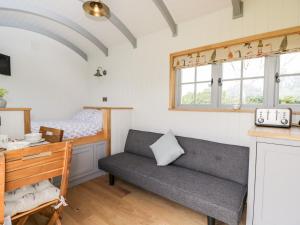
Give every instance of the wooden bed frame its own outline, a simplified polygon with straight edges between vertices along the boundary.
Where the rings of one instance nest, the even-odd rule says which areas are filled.
[[[107,142],[106,143],[106,154],[107,156],[111,155],[111,108],[97,108],[98,109],[96,110],[102,110],[103,114],[103,126],[102,131],[99,132],[95,135],[77,138],[64,140],[65,141],[72,141],[74,147],[75,146],[89,144],[98,142],[103,141]],[[96,109],[92,107],[82,107],[85,109]]]

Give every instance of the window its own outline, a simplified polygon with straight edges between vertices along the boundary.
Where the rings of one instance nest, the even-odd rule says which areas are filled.
[[[264,95],[263,97],[264,87],[264,76],[265,58],[256,58],[254,59],[249,59],[241,61],[228,62],[222,64],[222,88],[221,105],[231,105],[235,104],[242,105],[259,105],[263,103]]]
[[[177,100],[176,105],[180,108],[232,108],[237,105],[242,109],[251,109],[257,107],[290,107],[296,110],[300,110],[300,53],[289,53],[276,56],[261,57],[237,61],[227,62],[220,64],[215,64],[181,69],[177,70]]]
[[[180,99],[179,97],[180,105],[210,105],[212,102],[212,90],[211,86],[212,74],[212,65],[206,65],[204,66],[188,68],[181,69],[179,79]]]
[[[300,53],[288,53],[290,54],[285,54],[281,55],[278,57],[279,63],[279,70],[277,73],[276,77],[278,98],[277,103],[279,105],[286,105],[284,106],[290,105],[291,107],[300,104]]]
[[[300,27],[295,28],[285,29],[215,44],[177,52],[170,54],[170,94],[169,103],[170,109],[181,109],[186,110],[203,109],[206,111],[230,111],[239,109],[243,110],[250,111],[257,107],[290,107],[294,111],[300,111]]]
[[[177,73],[178,90],[177,95],[177,106],[182,107],[216,107],[220,104],[222,108],[227,108],[237,104],[252,107],[262,104],[264,99],[264,80],[265,60],[262,56],[262,58],[249,59],[241,61],[226,62],[220,65],[209,65],[187,68],[180,69]],[[218,75],[222,75],[219,78]]]

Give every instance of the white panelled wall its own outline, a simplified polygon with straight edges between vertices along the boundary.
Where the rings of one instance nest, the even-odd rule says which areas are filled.
[[[162,132],[172,129],[176,134],[241,145],[249,145],[248,129],[253,126],[254,114],[232,113],[176,112],[168,110],[169,101],[169,54],[173,52],[215,43],[246,36],[288,27],[300,25],[300,0],[244,0],[245,11],[243,18],[232,20],[232,7],[225,8],[216,12],[202,16],[197,19],[179,24],[178,35],[174,39],[168,27],[164,30],[138,38],[138,47],[134,50],[129,42],[109,48],[109,57],[106,57],[96,48],[89,52],[89,62],[87,63],[69,49],[59,43],[41,35],[17,29],[0,27],[0,52],[11,56],[12,77],[0,76],[0,86],[10,90],[7,99],[10,107],[24,106],[33,108],[32,114],[34,119],[59,119],[68,118],[84,105],[89,105],[133,106],[131,128]],[[97,78],[93,76],[98,66],[104,67],[109,73],[106,77]],[[108,103],[101,102],[101,97],[108,96]]]
[[[12,77],[0,76],[0,86],[9,90],[9,94],[6,98],[8,101],[8,107],[32,107],[32,119],[57,119],[68,118],[87,102],[88,97],[87,94],[87,73],[88,63],[68,48],[57,42],[47,37],[31,32],[13,28],[0,27],[0,53],[11,56],[11,63]]]
[[[179,25],[179,35],[174,39],[168,29],[138,39],[138,48],[134,49],[128,44],[115,47],[110,50],[110,55],[107,59],[100,54],[94,56],[90,63],[89,73],[93,73],[100,62],[108,71],[108,75],[103,78],[91,78],[89,84],[91,104],[101,104],[101,97],[108,96],[108,105],[134,106],[132,128],[152,131],[165,132],[169,129],[173,130],[176,134],[227,143],[249,146],[251,141],[246,132],[254,125],[254,115],[245,113],[220,113],[198,112],[180,112],[168,111],[169,89],[169,54],[173,52],[215,43],[246,36],[271,31],[278,29],[300,25],[300,0],[244,0],[245,11],[243,18],[232,20],[232,8],[230,7],[188,22]]]

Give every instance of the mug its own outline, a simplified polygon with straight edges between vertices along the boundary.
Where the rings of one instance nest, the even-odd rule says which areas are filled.
[[[8,135],[0,135],[0,148],[5,148],[9,140],[9,139]]]

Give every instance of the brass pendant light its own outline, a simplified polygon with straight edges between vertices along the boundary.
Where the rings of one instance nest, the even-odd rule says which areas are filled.
[[[88,1],[83,4],[83,8],[85,12],[93,16],[97,17],[101,17],[103,16],[108,17],[110,13],[110,11],[109,7],[100,1],[95,0],[93,1]]]

